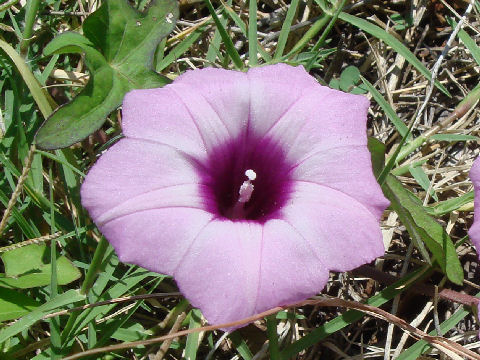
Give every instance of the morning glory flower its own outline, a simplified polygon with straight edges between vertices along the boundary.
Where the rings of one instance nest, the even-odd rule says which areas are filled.
[[[279,64],[249,69],[247,73],[213,68],[188,71],[164,88],[132,91],[124,98],[122,126],[125,137],[103,154],[87,175],[81,190],[82,202],[96,224],[115,249],[121,261],[136,264],[156,272],[173,276],[181,291],[192,304],[200,309],[211,324],[232,322],[277,306],[297,302],[320,292],[324,287],[331,271],[347,271],[369,262],[385,253],[378,219],[388,204],[372,173],[370,154],[367,148],[366,124],[369,102],[365,97],[344,93],[321,86],[302,68]]]

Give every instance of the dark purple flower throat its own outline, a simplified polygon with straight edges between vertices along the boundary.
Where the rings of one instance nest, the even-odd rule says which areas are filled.
[[[243,137],[229,141],[217,147],[209,154],[207,162],[199,168],[200,175],[203,180],[203,195],[206,199],[207,209],[218,216],[236,221],[252,220],[263,223],[270,219],[278,217],[281,209],[288,200],[292,187],[292,181],[289,174],[292,165],[287,163],[284,149],[272,139],[248,137]],[[246,170],[253,170],[256,175],[256,179],[250,182],[253,186],[253,191],[248,201],[241,203],[239,191],[244,183],[249,180],[245,174]]]

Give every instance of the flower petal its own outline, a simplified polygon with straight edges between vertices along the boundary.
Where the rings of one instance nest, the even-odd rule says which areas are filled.
[[[317,257],[310,244],[289,224],[282,220],[271,220],[264,224],[262,255],[260,275],[261,280],[257,302],[257,312],[261,312],[276,306],[290,304],[310,297],[321,291],[327,283],[329,271],[323,262]]]
[[[378,220],[389,203],[384,196],[373,174],[370,153],[365,145],[356,146],[338,147],[319,151],[310,155],[296,165],[291,171],[291,176],[293,180],[307,181],[319,184],[339,191],[349,196],[364,205]]]
[[[180,289],[195,307],[199,307],[210,323],[219,324],[239,320],[255,313],[259,276],[262,236],[262,225],[252,222],[235,222],[217,219],[208,224],[197,236],[184,259],[174,274],[175,278]]]
[[[304,94],[275,124],[267,133],[269,137],[274,139],[288,150],[287,158],[289,162],[296,164],[313,153],[332,148],[363,145],[367,144],[366,130],[367,110],[370,102],[363,96],[348,94],[325,87],[317,86]]]
[[[221,69],[209,68],[199,70],[187,71],[175,80],[175,90],[182,99],[188,106],[189,110],[198,123],[205,121],[210,123],[211,129],[205,128],[205,131],[217,131],[218,128],[226,128],[230,138],[236,138],[245,132],[248,124],[250,103],[249,88],[249,83],[246,74],[242,72]]]
[[[211,154],[220,146],[234,139],[241,139],[246,133],[249,116],[248,82],[244,73],[217,69],[205,69],[197,71],[190,71],[179,77],[175,83],[168,86],[177,96],[186,107],[202,138],[207,152]]]
[[[263,226],[252,221],[238,222],[216,219],[204,228],[194,241],[188,253],[174,275],[180,289],[193,305],[200,308],[209,322],[215,324],[233,322],[280,305],[285,305],[304,299],[321,291],[328,280],[328,271],[312,252],[308,244],[286,223],[280,220],[270,220]]]
[[[251,99],[250,114],[250,130],[254,132],[257,136],[263,136],[301,97],[313,87],[320,87],[314,78],[309,75],[302,66],[294,67],[283,64],[275,64],[277,65],[253,68],[249,70],[247,74],[250,84],[250,95]]]
[[[179,206],[204,209],[206,198],[199,195],[200,181],[192,163],[171,147],[155,143],[126,138],[121,140],[107,151],[90,170],[82,186],[81,191],[82,204],[88,210],[91,217],[98,225],[124,215],[135,212],[154,208]]]
[[[116,218],[99,226],[101,231],[113,246],[121,261],[138,265],[156,272],[173,276],[174,271],[180,264],[187,253],[190,246],[198,234],[211,220],[213,216],[207,212],[202,210],[186,208],[166,208],[141,211]]]
[[[480,250],[480,158],[475,160],[470,171],[470,177],[474,186],[475,193],[474,204],[474,221],[468,232],[469,235],[472,242],[475,246],[478,253]]]
[[[187,108],[176,94],[169,86],[163,88],[135,90],[127,93],[123,101],[122,112],[122,129],[125,136],[132,139],[143,139],[171,146],[176,149],[200,159],[206,157],[206,149],[201,135]]]
[[[384,250],[381,231],[379,227],[377,218],[370,212],[368,208],[352,198],[337,190],[314,183],[296,181],[290,204],[281,209],[284,220],[292,225],[311,246],[315,254],[328,269],[336,271],[347,271],[369,262],[384,254]]]

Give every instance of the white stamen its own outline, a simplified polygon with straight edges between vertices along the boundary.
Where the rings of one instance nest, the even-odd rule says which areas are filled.
[[[256,174],[252,169],[248,169],[245,173],[246,177],[247,176],[248,180],[244,181],[239,190],[239,197],[238,202],[243,203],[245,203],[249,201],[252,195],[254,189],[254,185],[250,182],[256,179]]]

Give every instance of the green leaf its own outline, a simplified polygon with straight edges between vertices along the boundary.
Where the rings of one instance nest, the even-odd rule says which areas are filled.
[[[373,24],[368,21],[341,11],[339,18],[346,21],[377,38],[383,41],[394,49],[398,53],[403,56],[406,60],[428,79],[431,80],[431,73],[413,53],[395,37],[376,25]],[[446,96],[451,96],[447,89],[439,82],[435,80],[435,84]]]
[[[465,205],[469,203],[473,203],[474,199],[474,192],[473,190],[461,196],[443,201],[433,206],[425,207],[425,209],[430,215],[437,216],[441,216],[450,212],[456,210]]]
[[[83,139],[100,127],[108,115],[120,105],[126,92],[135,89],[160,87],[170,82],[169,79],[155,72],[152,67],[154,51],[161,40],[170,33],[178,16],[178,6],[176,0],[153,0],[146,13],[140,13],[135,10],[124,0],[108,0],[103,2],[102,6],[85,20],[83,27],[83,35],[67,32],[58,36],[48,44],[44,50],[45,55],[68,53],[85,53],[86,63],[90,71],[90,80],[84,89],[69,103],[57,109],[42,126],[36,136],[37,146],[44,149],[56,149],[68,146]]]
[[[0,274],[0,286],[12,288],[29,288],[49,285],[51,276],[50,251],[45,244],[38,245],[32,244],[5,252],[1,256],[3,262],[5,266],[5,274]],[[56,269],[57,267],[58,281],[58,285],[64,285],[76,280],[81,276],[80,272],[64,255],[57,259]]]
[[[19,292],[9,289],[4,288],[0,288],[0,322],[16,319],[28,313],[39,306],[40,303],[33,299]]]
[[[349,66],[343,70],[340,76],[339,85],[341,90],[345,91],[346,92],[350,91],[353,86],[357,84],[360,79],[360,72],[358,68],[354,66]]]
[[[388,175],[384,184],[383,188],[385,196],[391,201],[391,206],[397,213],[401,221],[406,228],[416,246],[426,261],[430,261],[428,253],[426,252],[425,245],[432,253],[436,262],[451,281],[456,284],[462,284],[463,280],[463,270],[455,250],[455,247],[450,237],[439,223],[428,214],[416,196],[409,191],[392,175]]]
[[[418,166],[411,166],[410,165],[409,170],[411,174],[415,179],[420,186],[426,191],[428,191],[430,187],[430,180],[426,174],[423,170],[421,165]],[[438,202],[438,198],[435,192],[432,187],[432,189],[430,189],[430,195]]]
[[[28,328],[43,317],[53,311],[68,305],[85,299],[85,295],[80,295],[78,291],[71,289],[66,292],[43,304],[27,314],[19,320],[10,326],[0,330],[0,344],[4,342],[13,336]]]
[[[386,146],[382,142],[377,139],[373,137],[368,137],[368,148],[371,154],[372,166],[375,177],[378,177],[384,167]]]
[[[480,138],[476,136],[471,135],[459,134],[435,134],[430,137],[430,139],[438,141],[446,141],[450,142],[463,141],[480,141]]]

